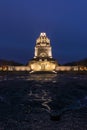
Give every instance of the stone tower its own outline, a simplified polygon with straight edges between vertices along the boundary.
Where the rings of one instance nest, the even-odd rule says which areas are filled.
[[[34,58],[52,58],[52,49],[50,45],[50,41],[46,35],[46,33],[41,33],[39,37],[36,41],[35,51]]]
[[[55,72],[56,71],[56,67],[58,66],[57,62],[54,58],[53,60],[52,53],[52,48],[50,44],[50,40],[46,35],[46,33],[40,33],[40,35],[38,39],[37,37],[35,48],[34,54],[34,58],[30,61],[29,61],[28,65],[29,65],[31,69],[31,73],[38,72],[36,71],[42,72],[40,71],[45,72]]]

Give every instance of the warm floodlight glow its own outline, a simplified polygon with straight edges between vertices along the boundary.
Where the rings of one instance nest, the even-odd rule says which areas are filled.
[[[50,40],[46,35],[46,33],[41,33],[39,37],[38,37],[36,41],[35,52],[34,58],[39,58],[43,57],[43,53],[44,55],[44,57],[52,58],[52,48],[50,44]]]
[[[50,44],[50,39],[45,35],[47,34],[43,32],[39,34],[41,35],[37,38],[36,43],[34,55],[34,59],[29,63],[29,65],[31,69],[31,73],[38,71],[46,71],[55,72],[56,68],[57,64],[58,65],[56,61],[53,59],[52,58],[52,48]]]
[[[48,62],[50,61],[36,61],[38,62],[33,62],[35,63],[31,64],[31,67],[32,71],[54,71],[56,67],[56,64],[54,63]]]

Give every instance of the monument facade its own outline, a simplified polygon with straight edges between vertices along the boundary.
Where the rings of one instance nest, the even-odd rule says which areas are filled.
[[[58,65],[57,61],[54,59],[53,60],[52,53],[52,48],[50,44],[50,40],[46,35],[46,33],[40,33],[40,36],[37,38],[35,48],[34,54],[34,58],[30,61],[29,61],[28,65],[30,66],[31,72],[31,73],[39,71],[42,71],[47,72],[45,71],[49,72],[47,71],[51,72],[55,72],[54,73],[56,72],[56,68]]]

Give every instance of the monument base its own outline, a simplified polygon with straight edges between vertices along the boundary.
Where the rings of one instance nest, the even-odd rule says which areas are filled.
[[[49,72],[56,73],[56,68],[58,65],[56,60],[52,59],[48,58],[50,59],[43,59],[45,58],[40,59],[36,59],[38,58],[31,60],[28,64],[30,68],[30,72],[32,73],[36,72],[34,73],[39,72],[37,73],[41,72],[45,73]]]

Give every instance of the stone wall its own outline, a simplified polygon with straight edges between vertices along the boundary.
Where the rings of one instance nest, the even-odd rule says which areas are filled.
[[[79,67],[79,66],[58,66],[55,68],[55,66],[54,65],[56,65],[54,64],[54,65],[53,64],[51,65],[51,63],[50,64],[47,64],[48,62],[46,64],[45,70],[44,71],[52,71],[55,70],[55,71],[87,71],[87,67]],[[0,71],[32,71],[33,70],[33,71],[43,71],[44,68],[43,69],[38,69],[38,65],[35,63],[35,67],[33,66],[36,69],[34,70],[31,66],[2,66],[2,67],[0,67]],[[52,69],[53,66],[55,69]],[[44,67],[41,63],[42,67]],[[51,65],[51,67],[47,65]]]
[[[30,67],[28,66],[2,66],[1,68],[0,66],[0,70],[3,71],[30,71]]]
[[[57,66],[56,69],[56,71],[78,71],[79,70],[78,66]]]
[[[30,67],[28,66],[12,66],[14,67],[9,66],[8,70],[11,71],[9,70],[18,71],[30,71]]]

